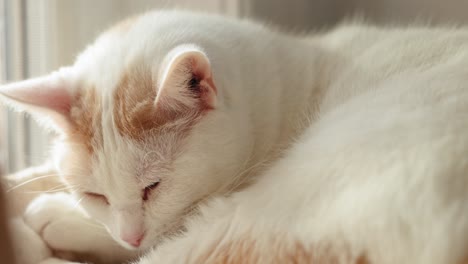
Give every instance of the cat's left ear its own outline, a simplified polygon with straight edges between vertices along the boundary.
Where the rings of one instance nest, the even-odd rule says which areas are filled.
[[[156,99],[156,106],[171,110],[176,110],[181,108],[185,108],[201,110],[207,110],[216,108],[217,102],[217,89],[214,83],[210,61],[205,53],[199,48],[193,45],[183,45],[176,48],[169,53],[164,60],[159,75],[158,91]]]
[[[60,133],[70,130],[70,110],[72,102],[72,97],[69,83],[74,71],[70,68],[62,68],[60,70],[44,76],[22,81],[12,83],[0,86],[0,102],[3,103],[20,112],[25,112],[29,114],[44,127],[55,130]]]

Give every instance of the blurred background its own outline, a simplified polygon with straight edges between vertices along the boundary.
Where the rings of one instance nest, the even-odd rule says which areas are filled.
[[[287,0],[137,0],[0,0],[0,79],[2,83],[40,75],[56,69],[61,66],[72,63],[77,54],[101,32],[117,21],[127,16],[152,9],[171,8],[180,8],[218,13],[234,17],[251,18],[273,24],[285,30],[302,32],[331,27],[345,18],[358,14],[374,24],[407,24],[415,21],[433,24],[464,24],[468,22],[468,1],[462,0]],[[0,146],[3,171],[7,173],[16,171],[28,166],[40,164],[47,158],[50,136],[45,133],[29,118],[0,108]]]

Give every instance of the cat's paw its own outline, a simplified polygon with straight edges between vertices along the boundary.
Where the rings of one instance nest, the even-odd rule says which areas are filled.
[[[137,255],[137,252],[124,249],[115,242],[103,226],[87,216],[81,208],[77,206],[77,202],[70,194],[64,193],[55,193],[53,194],[43,194],[32,201],[26,209],[24,215],[25,222],[34,230],[53,251],[55,257],[72,261],[79,259],[93,262],[119,263],[127,260]]]
[[[52,252],[37,233],[20,218],[18,218],[11,221],[10,225],[12,233],[12,237],[14,248],[14,252],[18,263],[25,264],[36,264],[52,256]]]
[[[77,206],[76,201],[69,194],[63,193],[55,193],[53,194],[42,194],[30,203],[26,209],[24,215],[23,215],[25,223],[29,225],[34,230],[39,234],[43,235],[48,226],[65,217],[71,216],[82,217],[84,212]]]
[[[66,252],[75,250],[80,245],[76,245],[76,237],[80,236],[80,230],[82,226],[76,223],[85,217],[84,213],[77,205],[76,201],[69,194],[63,193],[55,193],[53,194],[43,194],[32,201],[26,209],[23,216],[25,223],[31,227],[42,239],[48,246],[56,252],[58,251],[62,251]]]

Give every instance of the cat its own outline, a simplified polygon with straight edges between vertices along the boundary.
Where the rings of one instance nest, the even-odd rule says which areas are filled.
[[[131,260],[138,264],[167,263],[460,263],[467,260],[468,234],[468,76],[468,30],[463,28],[377,27],[360,23],[345,23],[327,32],[298,36],[281,33],[255,22],[182,11],[154,11],[125,21],[105,32],[79,56],[74,64],[47,75],[2,86],[0,90],[4,102],[17,110],[27,112],[45,127],[57,132],[60,136],[52,152],[57,170],[71,193],[44,194],[31,202],[21,218],[53,251],[94,253],[105,263],[121,263]],[[42,263],[69,263],[50,252]],[[113,239],[100,232],[88,221],[98,221]]]

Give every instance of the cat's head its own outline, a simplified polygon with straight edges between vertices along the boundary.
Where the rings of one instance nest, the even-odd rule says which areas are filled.
[[[115,239],[125,246],[145,248],[156,244],[164,235],[178,230],[185,215],[190,214],[195,204],[232,183],[251,151],[248,125],[242,116],[242,109],[233,109],[235,95],[229,95],[227,90],[234,89],[237,84],[230,81],[228,67],[218,60],[214,64],[210,56],[210,33],[206,32],[207,28],[196,24],[200,17],[174,14],[153,13],[122,24],[105,33],[79,57],[74,64],[46,76],[6,85],[0,88],[3,99],[10,105],[35,117],[42,124],[59,132],[60,137],[53,152],[59,171],[89,214],[104,223]]]

